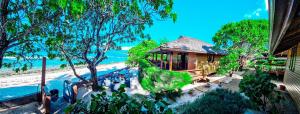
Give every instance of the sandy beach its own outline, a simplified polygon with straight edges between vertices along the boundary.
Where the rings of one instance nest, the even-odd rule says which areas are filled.
[[[6,76],[0,77],[0,88],[4,88],[22,86],[31,85],[35,84],[39,84],[41,81],[41,74],[42,73],[39,71],[34,72],[21,74],[15,74],[11,76]],[[54,79],[58,79],[59,77],[70,78],[68,79],[76,78],[73,74],[72,70],[70,68],[66,68],[64,69],[55,69],[57,70],[50,69],[46,71],[46,82]],[[118,69],[120,69],[126,67],[124,62],[120,62],[122,63],[115,63],[111,64],[99,65],[97,68],[98,72],[104,71],[102,72],[112,71]],[[77,73],[81,75],[86,76],[88,75],[89,71],[86,67],[80,66],[82,67],[77,67]]]

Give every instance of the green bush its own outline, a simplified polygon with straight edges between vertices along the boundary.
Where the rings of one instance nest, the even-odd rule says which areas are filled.
[[[126,62],[127,65],[136,67],[137,65],[139,68],[139,80],[143,88],[150,91],[151,92],[157,92],[173,90],[179,89],[186,85],[191,83],[192,81],[192,77],[186,72],[179,72],[164,70],[162,70],[155,66],[147,60],[148,54],[147,52],[158,47],[157,43],[155,41],[151,40],[146,40],[134,47],[129,50],[129,56],[127,61]]]
[[[238,69],[239,65],[238,61],[237,61],[239,57],[239,55],[240,54],[236,53],[229,51],[229,54],[225,56],[220,59],[220,65],[218,69],[217,68],[217,73],[220,74],[225,74],[231,71]]]
[[[268,103],[274,105],[274,103],[278,103],[281,99],[281,96],[275,91],[274,90],[276,87],[276,85],[272,83],[271,82],[271,77],[267,74],[264,73],[258,70],[256,75],[250,75],[244,76],[239,85],[240,89],[240,91],[245,93],[245,95],[249,97],[253,106],[260,110],[265,111],[268,104]]]
[[[162,70],[156,67],[147,67],[149,68],[144,68],[142,75],[143,78],[141,80],[141,85],[143,88],[152,92],[156,92],[172,90],[179,89],[186,85],[191,83],[192,81],[192,77],[186,72],[180,72],[172,71]]]
[[[225,89],[217,89],[206,93],[200,98],[196,99],[194,102],[186,104],[182,106],[178,107],[182,112],[180,113],[189,114],[195,114],[193,113],[202,114],[239,114],[244,113],[247,108],[250,108],[250,104],[249,100],[246,99],[237,92],[233,92],[229,90]]]
[[[148,55],[147,52],[158,47],[157,43],[155,41],[151,40],[144,40],[144,41],[134,47],[130,49],[129,49],[128,53],[129,55],[127,60],[126,63],[125,61],[126,65],[135,67],[139,65],[147,65],[146,59]]]
[[[163,101],[163,99],[152,98],[148,98],[144,96],[140,96],[138,100],[133,97],[129,96],[125,93],[125,85],[121,85],[118,91],[117,92],[113,92],[111,96],[107,95],[104,91],[101,92],[96,95],[91,94],[92,100],[91,98],[91,103],[89,104],[79,101],[72,105],[71,105],[65,109],[66,114],[67,113],[75,113],[96,114],[131,114],[148,113],[152,114],[152,113],[156,114],[157,113],[168,113],[168,114],[172,113],[172,110],[167,107],[169,104]]]

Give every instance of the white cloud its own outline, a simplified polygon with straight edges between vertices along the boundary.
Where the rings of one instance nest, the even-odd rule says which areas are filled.
[[[260,17],[260,14],[262,10],[261,8],[257,8],[256,10],[251,13],[247,14],[244,15],[244,18],[249,18],[256,17]]]
[[[122,50],[128,50],[132,48],[132,46],[125,46],[120,48],[122,48]]]

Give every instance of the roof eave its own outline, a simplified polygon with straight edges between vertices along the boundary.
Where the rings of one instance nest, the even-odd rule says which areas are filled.
[[[297,5],[296,0],[289,0],[288,2],[279,0],[269,0],[270,12],[270,34],[269,45],[270,53],[273,54],[279,53],[286,50],[287,47],[279,46],[281,45],[287,31],[292,21],[297,10]],[[283,13],[283,17],[281,17],[281,13]]]

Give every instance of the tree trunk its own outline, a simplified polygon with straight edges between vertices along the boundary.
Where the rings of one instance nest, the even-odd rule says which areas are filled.
[[[4,58],[4,54],[1,54],[5,52],[1,52],[4,50],[0,50],[0,70],[2,68],[3,58]]]
[[[98,84],[97,75],[97,71],[96,66],[92,65],[88,65],[88,69],[90,70],[91,76],[91,80],[93,84],[92,83],[92,87],[93,91],[97,91],[98,89]]]
[[[8,6],[9,0],[2,0],[0,6],[1,11],[0,9],[1,23],[1,28],[2,26],[0,41],[0,68],[1,70],[2,66],[4,54],[9,43],[7,39],[6,28],[7,18],[8,12],[7,8]]]
[[[1,38],[0,41],[0,70],[2,68],[4,56],[5,53],[9,43],[6,39],[7,38]]]
[[[242,56],[240,56],[239,59],[239,66],[238,71],[242,71],[245,65],[246,58]]]

